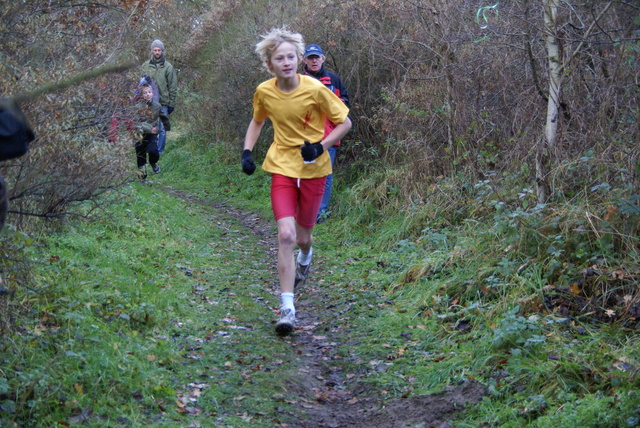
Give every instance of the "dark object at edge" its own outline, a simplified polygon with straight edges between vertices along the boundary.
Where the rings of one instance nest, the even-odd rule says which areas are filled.
[[[19,157],[23,155],[27,152],[30,142],[34,140],[35,136],[25,116],[13,99],[3,98],[0,101],[0,161],[7,160]]]

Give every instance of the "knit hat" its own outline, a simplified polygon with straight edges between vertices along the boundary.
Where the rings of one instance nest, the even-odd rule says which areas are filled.
[[[158,38],[151,43],[150,48],[152,50],[157,47],[161,49],[163,52],[164,54],[164,46],[162,42]]]

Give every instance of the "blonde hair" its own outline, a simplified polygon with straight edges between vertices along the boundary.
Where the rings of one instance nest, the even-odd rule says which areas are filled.
[[[290,31],[284,27],[280,28],[272,28],[268,33],[261,35],[262,40],[256,44],[255,52],[257,53],[261,60],[264,67],[269,71],[267,63],[274,51],[283,43],[287,42],[292,44],[296,49],[299,61],[302,59],[305,47],[303,37],[301,34]]]

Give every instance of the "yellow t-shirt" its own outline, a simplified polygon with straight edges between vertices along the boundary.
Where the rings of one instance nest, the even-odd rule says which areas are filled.
[[[273,123],[274,133],[274,140],[269,149],[262,165],[263,170],[289,177],[306,179],[323,177],[332,173],[330,157],[326,151],[312,163],[307,164],[303,163],[300,147],[307,141],[314,143],[323,140],[326,117],[332,122],[338,124],[346,120],[349,110],[335,94],[316,79],[303,75],[299,75],[300,85],[290,93],[284,93],[276,87],[276,78],[265,81],[257,87],[253,100],[253,119],[260,122],[269,117]]]

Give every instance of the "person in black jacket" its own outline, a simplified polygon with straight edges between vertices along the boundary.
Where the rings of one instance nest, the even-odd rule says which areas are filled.
[[[317,79],[333,92],[350,108],[350,105],[347,90],[337,75],[326,70],[324,66],[325,57],[321,47],[316,44],[311,44],[306,47],[303,59],[304,61],[303,74],[308,75]],[[331,174],[327,177],[323,199],[318,214],[316,222],[321,224],[330,215],[328,210],[332,192],[333,174]],[[328,149],[331,160],[332,168],[334,164],[338,146],[340,145],[340,140],[336,144]],[[325,127],[325,135],[328,135],[336,125],[327,120]]]

